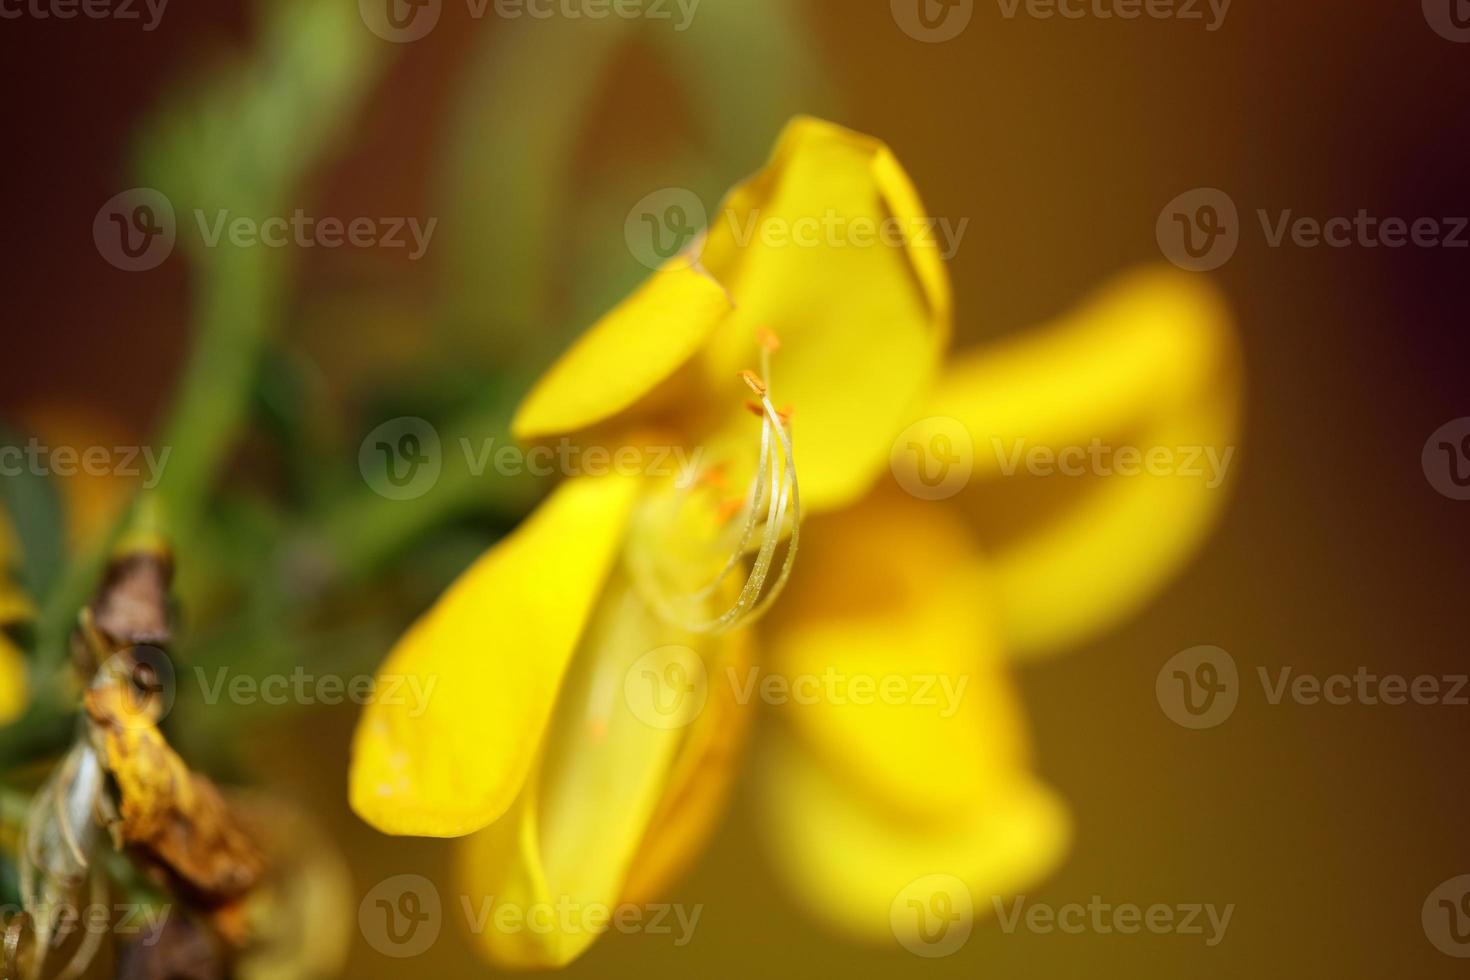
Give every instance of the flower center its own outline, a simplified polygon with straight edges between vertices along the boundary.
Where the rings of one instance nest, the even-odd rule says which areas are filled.
[[[639,515],[627,556],[638,590],[662,619],[689,632],[719,634],[750,624],[766,612],[785,586],[798,551],[801,508],[792,444],[790,411],[776,409],[771,399],[771,358],[780,345],[773,333],[759,331],[761,373],[743,371],[740,376],[757,398],[747,406],[761,418],[760,454],[756,469],[743,498],[733,498],[716,510],[725,527],[709,542],[690,550],[686,542],[673,540],[693,494],[718,487],[720,470],[706,470],[700,478],[655,501]],[[704,586],[686,586],[689,568],[718,567],[718,571]],[[778,569],[774,560],[783,539],[787,543]],[[744,581],[736,590],[737,573],[744,571]]]

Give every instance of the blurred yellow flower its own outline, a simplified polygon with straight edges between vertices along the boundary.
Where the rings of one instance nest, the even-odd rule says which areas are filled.
[[[1083,311],[1033,336],[940,370],[950,333],[951,293],[938,244],[909,178],[883,143],[814,119],[793,121],[766,168],[731,193],[697,249],[672,260],[578,342],[531,391],[514,424],[523,440],[567,437],[641,451],[701,447],[696,481],[649,473],[572,477],[514,534],[485,554],[397,644],[379,674],[438,683],[428,706],[379,700],[366,708],[355,739],[349,794],[356,813],[385,833],[461,837],[463,892],[520,909],[572,909],[534,927],[476,929],[487,955],[504,966],[543,967],[570,963],[607,927],[606,911],[659,895],[698,850],[722,809],[762,673],[783,678],[932,678],[950,698],[786,698],[760,749],[760,797],[779,871],[816,915],[860,938],[891,940],[890,905],[939,872],[986,896],[1021,889],[1057,864],[1069,838],[1065,807],[1034,775],[1005,656],[1074,644],[1143,601],[1192,551],[1221,496],[1200,481],[1153,474],[1074,481],[1059,492],[1030,477],[1002,480],[1006,461],[968,447],[966,489],[950,507],[903,493],[880,474],[892,465],[904,487],[929,448],[954,452],[943,427],[1046,446],[1093,438],[1221,446],[1232,436],[1238,375],[1228,323],[1214,295],[1196,280],[1155,272],[1129,277]],[[780,593],[800,546],[794,574],[759,635],[749,626]],[[997,513],[986,487],[1025,498]],[[858,228],[880,230],[860,245]]]
[[[9,724],[22,714],[27,702],[28,684],[24,661],[20,652],[10,640],[0,634],[0,726]]]
[[[9,724],[21,715],[26,707],[29,689],[25,662],[21,651],[2,630],[16,623],[32,618],[34,610],[30,599],[16,583],[12,574],[20,557],[18,543],[8,517],[0,512],[0,726]]]
[[[931,705],[792,704],[783,711],[787,722],[765,739],[758,793],[778,872],[813,912],[858,939],[898,935],[916,923],[890,914],[899,895],[925,909],[957,877],[972,893],[977,914],[991,911],[990,900],[1029,886],[1056,864],[1067,844],[1067,815],[1054,795],[1030,775],[1024,727],[1001,661],[1078,645],[1128,614],[1166,583],[1199,544],[1223,502],[1222,467],[1228,471],[1237,422],[1241,371],[1229,320],[1216,294],[1197,277],[1170,269],[1129,273],[1060,321],[953,361],[893,446],[895,483],[875,489],[857,507],[811,520],[799,570],[770,623],[763,649],[770,670],[783,676],[810,676],[837,664],[850,674],[881,678],[926,676],[970,678],[964,697]],[[1057,463],[1027,467],[1017,457],[1055,461],[1096,445],[1166,452],[1153,467],[1105,460],[1097,470],[1069,476]],[[959,487],[943,486],[940,463],[966,470]],[[953,493],[946,506],[927,498]]]

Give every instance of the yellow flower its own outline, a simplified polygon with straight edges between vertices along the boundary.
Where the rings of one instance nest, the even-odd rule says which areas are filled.
[[[1022,718],[1004,658],[1072,644],[1114,621],[1152,593],[1191,552],[1220,503],[1220,490],[1178,473],[1072,479],[1006,474],[1015,451],[1108,439],[1140,446],[1223,446],[1233,434],[1237,372],[1229,327],[1214,295],[1194,278],[1151,272],[1128,277],[1080,312],[1027,338],[942,368],[952,304],[939,246],[908,176],[882,143],[814,119],[796,119],[783,135],[767,168],[731,192],[696,250],[671,261],[584,336],[532,390],[514,422],[518,437],[641,448],[700,448],[698,478],[587,474],[567,480],[520,529],[481,558],[397,644],[379,675],[435,685],[426,704],[385,697],[366,708],[355,739],[350,791],[355,812],[386,833],[465,838],[459,863],[464,894],[516,910],[507,920],[489,912],[477,939],[498,964],[519,967],[563,966],[588,948],[620,904],[653,900],[698,850],[721,811],[755,701],[778,705],[761,741],[757,785],[778,868],[812,912],[859,938],[893,941],[890,911],[898,897],[926,900],[934,874],[953,876],[980,897],[1020,889],[1052,868],[1065,850],[1069,822],[1060,800],[1033,775]],[[903,493],[887,470],[924,497],[903,467],[941,464],[971,473],[953,506]]]

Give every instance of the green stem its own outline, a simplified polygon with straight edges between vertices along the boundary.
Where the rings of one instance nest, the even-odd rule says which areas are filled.
[[[281,319],[286,264],[284,254],[263,248],[229,249],[211,256],[201,275],[198,338],[163,435],[163,446],[171,455],[158,491],[163,526],[176,541],[190,541],[215,473],[232,448],[242,426],[261,349],[273,323]]]

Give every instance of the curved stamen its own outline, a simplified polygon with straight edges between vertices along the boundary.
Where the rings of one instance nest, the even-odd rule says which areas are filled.
[[[707,585],[689,592],[673,584],[658,559],[667,553],[655,535],[636,534],[628,558],[640,591],[662,618],[688,631],[698,633],[722,633],[749,624],[766,612],[785,586],[798,549],[801,512],[789,419],[771,403],[769,357],[775,343],[763,343],[761,376],[742,371],[742,378],[758,397],[762,423],[760,453],[756,472],[745,496],[739,533],[718,573]],[[745,579],[733,604],[717,615],[709,616],[705,610],[736,568],[742,567],[759,530],[759,542]],[[669,514],[645,523],[671,528],[694,488],[691,484],[674,496]],[[790,535],[781,567],[767,589],[774,557],[787,526],[789,513]]]

